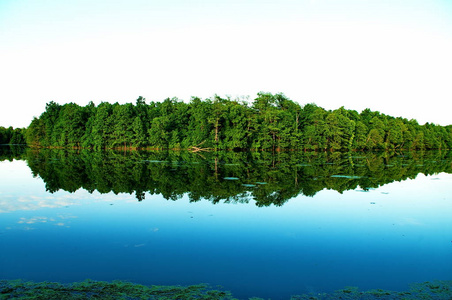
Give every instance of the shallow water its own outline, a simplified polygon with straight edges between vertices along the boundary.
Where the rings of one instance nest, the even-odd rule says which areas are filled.
[[[162,194],[145,191],[145,200],[139,202],[134,194],[109,192],[101,194],[96,188],[91,193],[84,189],[75,187],[76,191],[70,192],[60,189],[52,193],[46,192],[50,185],[41,178],[49,174],[40,173],[34,178],[26,160],[0,161],[0,279],[21,278],[25,280],[70,282],[87,279],[106,280],[121,279],[143,284],[190,284],[205,283],[222,286],[240,298],[255,296],[276,299],[287,299],[292,295],[310,292],[326,292],[354,285],[362,289],[378,288],[403,291],[412,282],[452,279],[452,175],[444,172],[427,175],[420,173],[410,179],[388,183],[371,189],[359,187],[342,191],[324,188],[311,197],[300,193],[280,206],[272,205],[262,207],[252,196],[254,189],[267,187],[271,184],[250,186],[239,175],[223,172],[227,188],[232,184],[242,187],[239,201],[215,201],[202,200],[193,202],[189,192],[183,192],[176,201],[165,199]],[[348,175],[334,173],[327,176],[333,180],[359,180]],[[231,180],[227,177],[241,178]]]

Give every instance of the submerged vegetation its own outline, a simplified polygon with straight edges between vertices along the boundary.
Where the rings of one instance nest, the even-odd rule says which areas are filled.
[[[355,287],[349,287],[329,293],[306,294],[291,297],[291,300],[334,300],[338,299],[355,300],[370,300],[374,299],[387,300],[448,300],[452,299],[452,280],[447,280],[441,281],[436,281],[419,283],[415,283],[411,285],[409,290],[405,291],[392,291],[379,289],[375,289],[367,291],[361,291]]]
[[[324,188],[341,192],[358,189],[365,191],[393,182],[414,178],[420,173],[431,175],[442,172],[452,173],[452,153],[447,151],[436,151],[396,153],[391,154],[387,152],[350,153],[328,152],[237,152],[191,153],[187,151],[106,151],[39,149],[27,149],[23,152],[4,151],[3,159],[11,160],[15,152],[17,158],[26,160],[34,176],[39,176],[45,183],[47,191],[54,193],[60,189],[70,192],[74,192],[81,188],[90,192],[97,191],[101,193],[124,193],[135,194],[138,201],[145,200],[145,194],[160,194],[168,200],[177,200],[186,195],[192,202],[204,199],[216,203],[221,202],[246,203],[253,199],[258,206],[281,205],[298,195],[313,196]]]
[[[94,299],[112,300],[153,299],[193,299],[220,300],[233,299],[230,292],[211,289],[208,285],[204,284],[185,286],[148,286],[121,281],[116,281],[110,282],[87,280],[68,284],[64,284],[53,282],[42,282],[38,283],[32,282],[26,282],[19,280],[0,280],[0,299],[41,299],[45,300]]]
[[[332,150],[336,151],[390,149],[401,150],[452,149],[452,125],[446,127],[428,123],[422,126],[415,120],[409,120],[399,117],[393,117],[366,109],[360,113],[342,107],[335,110],[326,110],[314,104],[299,105],[282,94],[258,93],[257,98],[250,103],[238,99],[222,98],[218,96],[203,100],[194,96],[188,104],[176,98],[146,104],[144,97],[139,97],[134,104],[130,103],[124,104],[102,102],[97,106],[92,102],[83,107],[73,103],[61,105],[54,102],[48,103],[45,111],[38,118],[34,118],[25,133],[27,145],[35,147],[79,148],[102,149],[141,149],[146,148],[161,149],[224,150],[312,150],[317,151]]]
[[[204,284],[185,286],[148,286],[121,281],[108,282],[88,280],[67,284],[52,282],[26,282],[19,280],[0,280],[0,299],[4,300],[9,299],[44,299],[48,300],[97,299],[113,300],[122,299],[127,300],[140,299],[171,299],[190,300],[195,299],[218,300],[230,300],[235,299],[230,291],[215,290]],[[417,300],[421,299],[442,300],[450,300],[452,295],[452,281],[435,281],[413,284],[409,291],[389,291],[380,289],[365,291],[361,291],[355,287],[349,287],[330,293],[307,294],[292,296],[291,300],[331,300],[335,299],[364,300],[368,299],[395,300]],[[253,297],[249,300],[263,300],[263,298]]]

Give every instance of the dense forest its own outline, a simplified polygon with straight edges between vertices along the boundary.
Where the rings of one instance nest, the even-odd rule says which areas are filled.
[[[25,138],[25,129],[21,128],[15,128],[11,127],[7,128],[3,127],[0,126],[0,145],[5,144],[24,144],[26,143]]]
[[[420,173],[430,175],[442,172],[452,173],[452,151],[415,151],[396,155],[385,151],[360,153],[324,152],[294,152],[246,151],[242,152],[222,151],[207,153],[192,153],[188,151],[125,151],[113,150],[103,151],[54,149],[12,148],[0,147],[0,160],[22,159],[26,161],[34,176],[39,176],[45,182],[46,190],[53,193],[59,190],[74,192],[81,188],[90,192],[97,191],[101,193],[125,193],[134,194],[138,200],[145,200],[145,194],[160,194],[168,200],[177,200],[186,195],[192,201],[206,200],[215,203],[223,202],[240,203],[255,200],[257,206],[280,205],[299,195],[312,196],[324,189],[334,190],[341,193],[347,190],[361,189],[365,191],[393,182],[414,178]]]
[[[25,133],[26,143],[33,147],[56,147],[102,149],[172,149],[253,150],[333,150],[346,151],[350,150],[401,149],[419,150],[428,149],[452,149],[452,126],[441,126],[428,123],[422,126],[415,120],[409,120],[399,117],[393,117],[366,109],[360,113],[341,107],[335,110],[326,110],[314,104],[299,105],[282,94],[258,93],[257,98],[250,103],[243,100],[217,97],[203,100],[194,96],[188,103],[175,98],[147,104],[144,98],[139,97],[134,104],[130,103],[124,104],[102,102],[97,106],[91,102],[85,107],[72,103],[61,105],[54,102],[48,103],[44,112],[38,118],[34,118]]]

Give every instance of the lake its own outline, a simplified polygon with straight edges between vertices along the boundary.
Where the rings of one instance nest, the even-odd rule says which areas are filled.
[[[291,295],[329,292],[349,286],[370,289],[406,290],[410,283],[452,279],[452,156],[450,152],[380,153],[235,153],[143,152],[102,152],[22,149],[13,151],[2,147],[0,167],[0,279],[71,282],[89,279],[110,281],[116,279],[149,285],[187,285],[205,283],[215,286],[220,285],[238,298],[245,299],[252,296],[275,299],[289,299]]]

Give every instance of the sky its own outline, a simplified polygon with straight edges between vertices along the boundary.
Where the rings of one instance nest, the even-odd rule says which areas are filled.
[[[361,111],[367,108],[393,116],[444,125],[452,124],[450,113],[452,104],[452,1],[448,0],[231,0],[95,0],[60,1],[56,0],[0,0],[0,126],[26,127],[45,110],[46,103],[53,101],[62,104],[70,102],[85,106],[89,102],[134,103],[140,95],[149,102],[175,97],[188,102],[193,95],[204,99],[216,95],[253,100],[259,92],[281,93],[301,104],[314,103],[326,109],[346,108]]]

